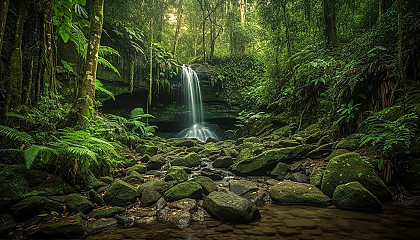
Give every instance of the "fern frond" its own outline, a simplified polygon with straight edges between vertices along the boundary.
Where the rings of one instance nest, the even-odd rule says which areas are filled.
[[[119,72],[109,61],[104,58],[100,56],[98,56],[98,64],[102,64],[101,65],[112,70],[120,76],[121,76]]]
[[[34,141],[32,137],[27,133],[22,131],[19,131],[13,128],[2,125],[0,125],[0,136],[3,136],[4,138],[9,139],[13,141],[19,141],[23,142],[27,144],[31,144],[35,142]]]
[[[58,155],[58,152],[54,149],[44,146],[36,145],[34,144],[24,151],[24,156],[25,164],[27,169],[30,169],[34,162],[41,154],[44,159],[42,160],[48,161],[50,157],[51,153],[55,155]]]

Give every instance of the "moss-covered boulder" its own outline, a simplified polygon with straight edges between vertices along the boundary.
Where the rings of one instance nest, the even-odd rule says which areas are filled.
[[[230,180],[229,183],[229,187],[230,191],[238,195],[243,195],[249,192],[256,191],[258,190],[258,187],[256,183],[252,181],[244,180]]]
[[[146,155],[146,154],[150,156],[156,155],[158,151],[158,147],[157,147],[153,145],[144,144],[140,144],[136,146],[136,152],[142,155]]]
[[[251,147],[247,147],[241,150],[238,155],[237,158],[237,160],[238,162],[243,160],[248,159],[259,154],[260,154],[265,151],[265,148],[259,145],[252,145]]]
[[[316,205],[320,205],[325,206],[330,204],[331,199],[323,193],[316,187],[314,185],[289,181],[282,181],[272,186],[269,192],[270,196],[276,203],[283,204],[293,204]]]
[[[88,193],[88,195],[90,199],[93,203],[97,204],[97,206],[104,206],[105,204],[105,203],[101,195],[96,192],[96,191],[92,189]]]
[[[377,197],[376,197],[370,192],[361,184],[358,182],[351,182],[337,186],[333,194],[333,204],[339,208],[351,210],[377,211],[382,209],[381,204]]]
[[[81,195],[72,194],[67,197],[65,201],[66,201],[66,210],[70,212],[76,212],[74,213],[81,212],[86,213],[91,211],[92,209],[93,211],[94,206],[91,202],[84,197],[80,196]]]
[[[167,172],[165,177],[165,181],[172,181],[174,180],[178,182],[184,182],[188,180],[188,175],[184,168],[185,167],[175,166],[170,168],[169,168]]]
[[[63,206],[59,203],[55,201],[39,196],[32,196],[20,201],[12,206],[10,209],[12,212],[13,216],[17,219],[31,218],[41,213],[51,213],[52,211],[60,213],[63,212]]]
[[[195,182],[185,182],[176,185],[164,193],[164,196],[166,200],[170,202],[179,200],[185,198],[199,199],[202,197],[202,193],[203,191],[201,185]]]
[[[89,216],[89,217],[98,219],[103,218],[107,218],[114,217],[115,215],[123,213],[126,210],[122,207],[108,207],[110,208],[102,209],[96,209],[92,211],[88,214]]]
[[[172,187],[173,187],[174,183],[173,181],[169,182],[165,182],[161,180],[152,180],[143,184],[138,187],[138,193],[141,194],[145,188],[150,188],[155,190],[161,194],[162,194]]]
[[[129,175],[131,172],[135,171],[141,174],[143,174],[147,172],[147,166],[143,164],[137,164],[133,166],[128,169],[126,174]]]
[[[212,192],[217,190],[217,185],[215,184],[213,180],[208,177],[203,176],[199,176],[192,179],[191,182],[195,182],[201,185],[201,186],[203,190],[203,194],[207,195]]]
[[[55,195],[63,195],[71,193],[74,193],[75,191],[71,185],[61,178],[55,175],[51,175],[45,180],[41,183],[33,188],[33,192],[36,192],[38,196],[39,195],[44,195],[48,196]]]
[[[200,165],[200,157],[197,153],[193,152],[194,153],[189,153],[188,155],[178,158],[172,161],[171,160],[171,165],[174,166],[180,166],[191,167],[195,167]]]
[[[174,146],[179,147],[185,147],[189,148],[194,146],[196,145],[195,140],[191,139],[187,139],[188,138],[184,139],[176,139],[172,140]]]
[[[221,156],[217,158],[212,162],[213,167],[218,168],[228,168],[233,164],[233,160],[231,156]]]
[[[107,218],[109,219],[99,219],[95,221],[88,226],[87,231],[90,234],[92,234],[100,232],[112,227],[117,226],[118,222],[116,219],[112,218]]]
[[[141,198],[140,206],[144,207],[152,205],[158,201],[162,196],[159,192],[152,188],[148,187],[142,191]]]
[[[25,177],[24,172],[20,171],[17,167],[3,164],[0,164],[0,208],[2,208],[13,201],[21,199],[25,197],[30,190],[29,183]]]
[[[322,188],[321,187],[323,172],[321,169],[315,169],[315,170],[311,172],[310,177],[310,183],[318,188]]]
[[[57,221],[45,224],[40,227],[38,232],[40,235],[52,238],[60,238],[58,237],[67,238],[72,238],[79,237],[83,235],[85,231],[85,228],[83,220],[79,215],[76,215],[71,217],[65,218],[63,218]]]
[[[147,163],[147,169],[150,170],[157,170],[161,169],[161,168],[166,162],[166,158],[160,155],[154,155],[156,156],[152,156]]]
[[[144,180],[143,175],[135,171],[132,171],[129,175],[124,178],[124,181],[131,184],[140,184],[144,182]]]
[[[346,149],[352,151],[353,151],[359,148],[359,146],[360,142],[358,138],[357,138],[353,135],[349,135],[349,136],[345,138],[338,142],[336,146],[335,145],[335,149]]]
[[[325,170],[322,178],[321,189],[326,195],[332,197],[335,189],[339,185],[355,181],[359,182],[377,197],[381,200],[389,200],[392,198],[392,194],[373,169],[368,166],[359,154],[353,152],[351,153],[343,154],[333,158],[329,162]]]
[[[103,198],[106,203],[106,204],[111,205],[120,206],[124,206],[128,203],[133,203],[136,201],[138,194],[137,189],[131,185],[121,180],[117,179],[110,185],[110,187],[109,188],[104,195]]]
[[[92,189],[96,189],[102,186],[102,184],[95,176],[92,172],[92,171],[89,170],[85,172],[78,172],[76,175],[76,181],[80,186],[83,189],[88,190]]]
[[[349,150],[345,149],[337,149],[335,150],[329,155],[325,158],[328,162],[329,161],[333,158],[340,155],[345,154],[350,152]]]
[[[249,222],[257,220],[261,217],[257,206],[248,200],[235,194],[231,192],[212,192],[205,198],[203,202],[203,206],[211,215],[224,221],[233,222]]]
[[[287,174],[288,169],[288,165],[282,162],[279,162],[269,174],[278,180],[283,180],[284,178]]]

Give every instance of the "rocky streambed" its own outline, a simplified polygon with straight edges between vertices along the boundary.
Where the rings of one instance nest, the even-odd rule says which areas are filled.
[[[105,239],[170,239],[174,238],[185,239],[260,239],[287,237],[302,239],[325,239],[339,236],[363,239],[375,237],[394,239],[401,237],[397,230],[403,230],[408,239],[416,237],[414,233],[418,227],[420,211],[397,208],[391,203],[393,195],[375,171],[375,159],[365,157],[353,151],[358,144],[349,138],[336,143],[325,142],[319,137],[312,140],[310,136],[304,140],[269,137],[263,139],[254,137],[223,141],[209,140],[205,143],[189,139],[168,139],[156,138],[142,141],[137,145],[136,154],[127,156],[122,168],[115,169],[113,175],[100,178],[89,191],[75,192],[71,186],[56,179],[60,184],[51,183],[51,176],[40,177],[38,183],[27,183],[28,190],[21,196],[3,196],[0,202],[4,206],[10,205],[10,209],[1,215],[1,234],[10,233],[11,238],[40,238],[51,237]],[[2,176],[8,172],[20,181],[28,181],[28,173],[22,173],[20,166],[1,165]],[[412,206],[418,206],[418,199],[414,199]],[[44,174],[34,170],[32,174]]]

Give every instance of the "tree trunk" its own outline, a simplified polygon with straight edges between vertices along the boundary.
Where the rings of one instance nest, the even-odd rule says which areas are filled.
[[[6,23],[7,16],[8,10],[9,0],[0,0],[0,56],[1,58],[2,43],[3,43],[5,27]]]
[[[214,24],[218,23],[216,21],[216,17],[215,15],[213,19],[214,21],[211,27],[211,34],[210,38],[211,36],[210,49],[210,62],[213,58],[215,49],[216,33],[216,29],[215,27],[216,25]]]
[[[26,0],[19,1],[18,12],[14,42],[14,46],[11,54],[10,65],[10,73],[7,86],[6,110],[9,110],[14,107],[19,106],[22,102],[22,89],[23,77],[22,54],[22,42],[25,17],[26,10],[27,4]]]
[[[393,1],[394,0],[379,0],[378,3],[378,12],[379,10],[378,17],[378,22],[382,22],[383,18],[383,14],[385,14],[392,5]]]
[[[288,58],[290,59],[292,54],[291,45],[290,35],[288,19],[287,7],[287,3],[285,2],[286,3],[282,4],[283,13],[285,28],[286,40],[287,44],[287,48]]]
[[[325,24],[327,43],[328,46],[332,46],[338,44],[337,32],[336,23],[335,2],[335,0],[323,0],[324,16],[325,20]]]
[[[176,53],[178,42],[180,30],[180,28],[182,24],[183,5],[183,0],[179,0],[178,8],[177,25],[175,35],[173,50],[173,55],[175,58],[176,54]]]
[[[130,56],[130,78],[129,89],[129,93],[132,94],[134,89],[134,72],[135,62],[135,58],[132,56]]]
[[[243,27],[245,26],[246,16],[247,0],[239,0],[240,7],[241,19],[241,26]]]
[[[90,27],[89,40],[87,49],[87,53],[85,65],[85,73],[81,83],[79,94],[79,107],[81,120],[83,120],[83,117],[92,118],[94,114],[94,107],[95,89],[96,75],[98,59],[98,53],[100,45],[103,21],[103,10],[104,0],[92,0],[92,13],[90,17]]]
[[[205,3],[202,3],[202,6],[201,4],[203,18],[202,25],[202,37],[203,53],[203,62],[206,63],[206,53],[205,36],[205,25],[206,21],[205,10],[205,6],[203,5]]]
[[[150,22],[150,35],[151,33],[150,42],[150,49],[149,62],[149,92],[148,96],[147,107],[146,112],[149,113],[149,105],[151,105],[152,101],[152,95],[153,73],[153,33],[153,19],[151,19]]]

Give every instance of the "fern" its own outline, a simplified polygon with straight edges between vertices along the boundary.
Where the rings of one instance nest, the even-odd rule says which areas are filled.
[[[2,125],[0,125],[0,136],[3,136],[4,138],[9,139],[13,141],[18,141],[23,142],[27,144],[31,144],[35,142],[34,141],[32,137],[27,133],[22,131],[19,131],[13,128]]]
[[[102,83],[97,79],[96,78],[95,85],[95,90],[101,91],[102,92],[108,95],[109,96],[115,101],[115,97],[114,94],[105,88],[104,88]]]
[[[51,154],[58,155],[58,152],[54,149],[44,146],[36,145],[34,144],[24,151],[24,156],[25,164],[27,169],[30,169],[33,164],[38,157],[47,162],[49,161]]]

